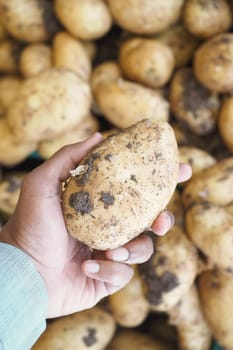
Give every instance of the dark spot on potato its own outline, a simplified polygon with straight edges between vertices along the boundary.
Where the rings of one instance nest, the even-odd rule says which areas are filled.
[[[81,213],[82,214],[90,213],[93,209],[93,206],[89,197],[89,194],[90,193],[81,191],[81,192],[72,193],[70,196],[69,201],[69,205],[76,210],[76,211]]]
[[[165,264],[167,261],[167,257],[165,256],[160,256],[158,260],[157,265],[161,266]]]
[[[13,193],[14,192],[20,188],[21,187],[22,179],[20,179],[16,177],[11,177],[8,181],[7,192]]]
[[[110,192],[101,192],[101,196],[100,199],[104,204],[104,208],[107,209],[108,209],[109,206],[114,204],[114,200],[115,200],[114,196],[109,193]]]
[[[208,262],[208,257],[199,249],[197,249],[198,257],[204,264],[207,264]]]
[[[108,154],[103,158],[106,160],[111,162],[113,156],[111,155],[113,154]]]
[[[77,176],[76,181],[78,185],[85,185],[88,181],[91,173],[94,167],[93,165],[95,160],[101,157],[100,156],[98,153],[93,153],[95,154],[91,154],[87,160],[86,160],[84,164],[89,166],[87,170],[83,175]]]
[[[199,205],[201,205],[203,210],[208,210],[212,208],[212,204],[210,202],[204,201],[199,203],[201,204]]]
[[[226,272],[233,274],[233,268],[232,267],[228,267],[227,269],[226,267]]]
[[[137,183],[137,181],[136,176],[132,174],[130,177],[130,181],[131,180]]]
[[[211,281],[210,286],[210,287],[214,289],[218,289],[220,286],[220,284],[219,283],[215,281]]]
[[[15,64],[18,65],[19,63],[19,61],[21,53],[23,46],[19,44],[15,43],[12,47],[11,52],[10,50],[10,54]]]
[[[229,177],[229,175],[224,175],[226,176],[223,176],[216,180],[216,182],[222,182],[228,179]]]
[[[129,150],[130,149],[132,148],[132,143],[129,142],[126,146]]]
[[[73,219],[73,215],[69,213],[68,212],[65,216],[68,220]]]
[[[51,37],[61,29],[61,27],[55,16],[53,9],[53,4],[50,2],[41,0],[36,2],[37,6],[40,8],[42,15],[43,23],[46,31],[49,36],[50,37]]]
[[[226,172],[231,173],[233,172],[233,166],[229,166],[231,167],[227,167],[225,170]]]
[[[97,342],[96,333],[96,329],[94,328],[87,328],[87,330],[88,334],[82,338],[84,342],[87,347],[91,347],[93,345]]]
[[[208,9],[212,7],[217,8],[215,9],[220,9],[222,5],[222,4],[223,3],[218,0],[208,0],[210,1],[204,0],[199,0],[199,2],[200,6],[206,9]]]

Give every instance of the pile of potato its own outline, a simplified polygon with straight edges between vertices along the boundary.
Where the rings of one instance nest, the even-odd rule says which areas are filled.
[[[64,145],[84,140],[97,130],[102,131],[106,138],[145,119],[155,122],[168,122],[172,125],[179,148],[179,160],[191,164],[193,171],[192,180],[178,186],[168,206],[177,219],[174,228],[164,237],[154,238],[155,253],[147,263],[135,267],[134,277],[128,285],[91,310],[49,322],[48,328],[33,349],[99,349],[116,350],[125,348],[159,350],[173,349],[192,350],[209,350],[214,337],[225,350],[233,350],[233,172],[233,5],[231,0],[38,0],[0,0],[0,165],[3,170],[3,177],[0,182],[0,214],[5,221],[12,215],[17,201],[24,173],[15,169],[36,150],[42,160],[47,159]],[[164,327],[164,316],[167,323]]]

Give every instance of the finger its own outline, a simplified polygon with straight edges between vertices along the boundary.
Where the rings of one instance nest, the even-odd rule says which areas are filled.
[[[33,174],[33,183],[36,190],[36,183],[40,184],[39,190],[41,190],[41,183],[45,183],[43,185],[50,189],[60,189],[60,185],[62,181],[66,180],[70,174],[70,170],[74,169],[83,157],[95,146],[102,140],[102,136],[100,133],[96,133],[87,140],[83,142],[70,145],[66,146],[62,148],[57,152],[48,160],[44,163],[32,171],[31,174]]]
[[[120,287],[125,285],[132,278],[133,274],[133,269],[129,265],[121,263],[109,261],[95,260],[87,260],[83,262],[82,267],[83,272],[87,277],[115,286]]]
[[[137,264],[146,262],[150,258],[153,253],[153,243],[151,239],[151,238],[146,235],[140,235],[140,236],[124,245],[122,247],[111,250],[106,251],[106,257],[111,260],[120,262],[124,262],[128,264]]]
[[[161,236],[166,234],[171,228],[174,224],[175,220],[173,215],[170,211],[166,210],[162,211],[153,223],[151,227],[152,231],[158,235],[160,235]]]
[[[188,164],[184,163],[180,163],[179,167],[179,171],[178,182],[182,182],[186,181],[190,179],[192,175],[192,169]]]

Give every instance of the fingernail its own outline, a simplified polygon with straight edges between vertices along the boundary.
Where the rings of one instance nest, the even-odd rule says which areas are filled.
[[[173,227],[174,223],[175,223],[175,219],[173,214],[169,211],[165,211],[166,215],[167,215],[167,219],[169,223],[169,228]]]
[[[100,267],[99,263],[92,261],[88,262],[86,262],[85,267],[86,272],[89,273],[95,273],[99,272],[100,268]]]
[[[128,260],[129,256],[129,251],[125,248],[120,248],[116,249],[112,251],[111,252],[111,256],[112,260],[117,261],[124,261]]]

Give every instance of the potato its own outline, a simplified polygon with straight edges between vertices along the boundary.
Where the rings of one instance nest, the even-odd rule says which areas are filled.
[[[7,75],[0,77],[0,115],[4,116],[8,108],[17,96],[19,90],[22,83],[22,79],[19,77],[15,75]]]
[[[91,83],[92,89],[96,103],[102,113],[108,121],[118,128],[126,128],[146,118],[155,120],[156,121],[167,121],[169,116],[169,107],[168,103],[162,95],[161,91],[150,89],[136,83],[130,82],[117,77],[120,72],[115,65],[108,65],[109,70],[104,68],[102,71],[102,64],[94,70]]]
[[[185,220],[186,222],[186,230],[190,238],[199,249],[217,265],[226,268],[233,268],[232,236],[233,234],[233,218],[232,214],[223,208],[208,202],[202,202],[193,205],[187,212]]]
[[[230,151],[233,152],[233,96],[225,99],[223,103],[219,117],[219,128],[221,136],[224,142]]]
[[[174,56],[172,50],[166,45],[154,39],[132,38],[133,39],[126,40],[120,48],[119,55],[119,63],[125,77],[131,80],[145,85],[152,88],[155,88],[163,86],[168,82],[173,72],[175,64]]]
[[[167,206],[168,211],[169,210],[173,213],[175,220],[175,224],[179,226],[183,227],[184,223],[184,210],[182,202],[181,194],[180,194],[177,189],[174,193]]]
[[[98,121],[95,117],[91,115],[87,115],[83,120],[70,130],[69,130],[64,133],[60,134],[57,136],[48,140],[42,141],[38,146],[37,150],[43,159],[47,159],[51,157],[54,153],[64,146],[72,143],[81,142],[85,140],[91,136],[94,132],[98,131],[99,127]]]
[[[19,197],[22,182],[25,175],[25,173],[23,172],[17,172],[19,173],[9,174],[7,177],[0,181],[0,210],[1,216],[7,220],[12,216],[15,210]]]
[[[113,294],[108,297],[110,306],[111,312],[115,320],[120,326],[127,327],[136,327],[140,325],[145,320],[148,315],[150,310],[149,305],[144,296],[142,288],[142,284],[137,270],[137,266],[135,264],[134,269],[134,276],[126,286],[117,292]]]
[[[107,2],[110,8],[110,10],[117,24],[128,31],[138,34],[144,34],[146,35],[158,33],[162,31],[178,21],[181,16],[181,12],[184,0],[165,0],[167,1],[159,0],[155,1],[147,0],[142,1],[140,0],[116,0],[108,0]]]
[[[207,201],[218,205],[223,206],[227,205],[233,201],[233,194],[232,190],[233,186],[233,157],[230,157],[218,162],[218,163],[200,172],[190,180],[189,184],[186,186],[182,196],[183,202],[185,205],[187,207],[194,203],[198,201]]]
[[[216,164],[216,162],[215,158],[205,151],[199,148],[195,147],[182,146],[180,147],[179,148],[179,159],[180,163],[185,163],[189,164],[192,168],[192,174],[195,175],[197,174],[204,169],[205,169],[215,164]],[[184,183],[187,184],[187,182]]]
[[[91,71],[91,62],[85,49],[81,41],[76,39],[69,34],[65,32],[60,32],[54,37],[53,44],[54,63],[54,67],[70,69],[79,75],[79,77],[85,80],[89,80]]]
[[[66,29],[72,34],[76,37],[83,40],[88,40],[95,39],[99,38],[103,36],[110,30],[112,23],[112,19],[107,6],[102,0],[60,0],[55,0],[55,11],[59,19]]]
[[[43,72],[43,71],[52,67],[52,52],[51,47],[45,44],[31,44],[26,47],[22,52],[20,57],[19,66],[20,71],[22,75],[26,78],[30,77],[39,73]]]
[[[89,112],[91,100],[90,92],[88,84],[71,71],[63,69],[50,69],[25,80],[22,84],[16,99],[8,109],[7,118],[8,123],[15,135],[34,142],[48,139],[68,130],[77,125],[85,116]]]
[[[139,266],[139,272],[144,282],[144,289],[146,298],[150,305],[152,310],[157,311],[168,311],[176,305],[182,298],[192,285],[196,276],[197,272],[198,259],[196,249],[192,242],[188,239],[181,227],[175,226],[170,230],[170,234],[155,239],[155,251],[149,261]]]
[[[0,165],[7,166],[14,166],[22,161],[32,152],[36,149],[36,142],[32,140],[33,141],[27,141],[22,138],[16,138],[12,133],[5,119],[0,119]]]
[[[21,44],[13,40],[9,39],[0,42],[0,72],[7,73],[16,73],[18,70],[18,63],[22,46],[21,45]]]
[[[168,46],[172,50],[175,60],[175,66],[178,68],[187,64],[191,61],[195,50],[197,48],[198,42],[197,38],[193,37],[185,28],[182,24],[178,24],[171,27],[157,35],[155,38],[159,41]]]
[[[189,32],[196,36],[201,38],[206,39],[221,33],[226,32],[231,28],[232,22],[232,16],[230,4],[228,4],[227,0],[187,0],[184,5],[183,16],[184,23]]]
[[[159,213],[163,210],[169,201],[176,187],[178,176],[178,159],[176,141],[171,127],[165,122],[158,123],[148,120],[144,120],[126,130],[106,139],[83,159],[76,170],[78,175],[68,181],[63,198],[63,207],[64,217],[68,231],[71,235],[92,248],[101,250],[112,249],[124,244],[137,236],[150,226]]]
[[[49,39],[58,31],[59,27],[56,19],[53,12],[53,5],[51,2],[44,0],[0,0],[0,10],[2,17],[2,22],[6,29],[12,36],[20,41],[28,42],[31,43],[45,41]]]
[[[198,293],[196,287],[193,285],[187,293],[183,297],[179,303],[172,309],[169,312],[169,323],[177,327],[179,343],[179,348],[183,350],[209,350],[211,345],[212,340],[212,336],[207,322],[204,317],[200,303]]]
[[[99,88],[99,85],[105,82],[111,81],[115,81],[122,77],[122,73],[120,68],[116,61],[106,61],[105,62],[95,67],[93,71],[92,70],[91,81],[91,87],[93,91],[94,91]]]
[[[194,56],[194,71],[197,78],[202,84],[208,88],[213,91],[222,93],[227,92],[232,92],[233,90],[233,33],[223,33],[225,34],[220,34],[213,38],[208,40],[202,45],[197,50]]]
[[[107,350],[121,350],[125,349],[144,350],[171,350],[173,346],[171,346],[165,342],[155,338],[146,334],[140,333],[139,331],[125,330],[121,330],[121,331],[117,333],[106,349]]]
[[[233,277],[232,273],[228,273],[223,271],[224,270],[217,269],[209,271],[201,275],[199,281],[199,292],[201,300],[203,312],[207,320],[211,330],[214,337],[224,349],[229,350],[233,348],[233,335],[232,331],[233,327],[233,310],[232,306],[233,284]]]
[[[53,321],[52,323],[48,324],[46,330],[32,348],[32,350],[46,350],[44,349],[55,350],[63,349],[72,350],[86,350],[91,348],[93,350],[102,350],[111,340],[115,331],[115,323],[111,315],[97,307],[67,316]]]
[[[220,99],[216,93],[214,93],[201,85],[196,79],[191,68],[182,68],[177,71],[170,85],[170,96],[171,110],[176,118],[184,123],[195,133],[202,135],[209,133],[215,128],[216,122],[220,107]]]

